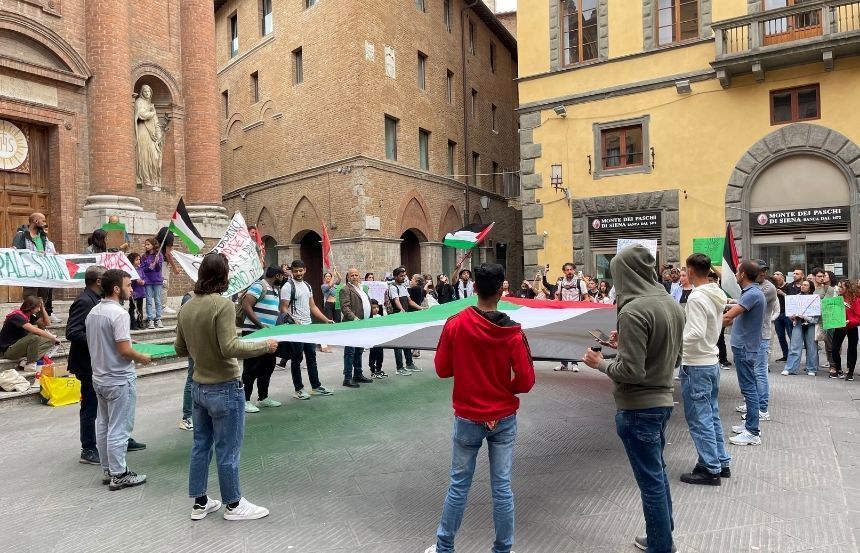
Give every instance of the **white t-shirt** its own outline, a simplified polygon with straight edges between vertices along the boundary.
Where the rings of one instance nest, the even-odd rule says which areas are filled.
[[[362,304],[363,314],[363,318],[366,319],[370,318],[371,308],[370,299],[366,293],[361,286],[356,287],[351,285],[349,285],[358,293],[361,298]]]
[[[289,302],[293,287],[295,285],[295,297],[289,308],[289,313],[298,324],[307,325],[312,323],[310,308],[310,303],[312,300],[312,292],[310,286],[304,281],[298,281],[291,279],[283,284],[280,291],[280,300]]]
[[[85,321],[87,341],[91,360],[93,382],[99,385],[106,386],[123,385],[136,378],[134,362],[122,356],[118,351],[116,343],[123,341],[130,341],[130,320],[128,311],[117,302],[112,300],[103,300],[90,311]]]

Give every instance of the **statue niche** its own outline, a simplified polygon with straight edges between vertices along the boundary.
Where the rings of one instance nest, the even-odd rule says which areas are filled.
[[[150,187],[154,191],[160,191],[162,182],[162,166],[165,137],[169,124],[169,117],[165,116],[164,124],[161,123],[153,101],[153,89],[147,84],[143,84],[135,100],[134,118],[136,146],[136,176],[138,187]]]

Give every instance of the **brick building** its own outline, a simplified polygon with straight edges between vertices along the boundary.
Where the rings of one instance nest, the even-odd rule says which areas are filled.
[[[327,223],[337,266],[344,270],[350,265],[381,275],[402,263],[412,272],[451,272],[456,256],[440,243],[445,234],[469,222],[496,222],[496,230],[476,257],[506,263],[512,281],[522,278],[521,227],[518,206],[519,185],[515,171],[519,153],[516,117],[516,42],[484,3],[467,9],[463,1],[375,0],[333,2],[326,0],[232,0],[215,2],[215,39],[219,90],[221,94],[221,158],[225,206],[243,211],[249,223],[256,223],[264,236],[270,263],[301,257],[308,263],[314,283],[320,281],[320,228]]]
[[[112,214],[118,214],[139,243],[165,223],[182,194],[203,235],[219,237],[226,217],[221,205],[218,116],[214,47],[214,16],[211,2],[200,0],[143,0],[131,3],[96,0],[0,0],[0,162],[26,150],[23,160],[0,164],[0,245],[9,247],[14,231],[35,210],[47,214],[51,237],[60,252],[80,251],[86,237]],[[135,101],[145,85],[149,85],[160,131],[161,169],[158,185],[141,181],[137,169]],[[17,298],[18,289],[0,289],[0,301]]]

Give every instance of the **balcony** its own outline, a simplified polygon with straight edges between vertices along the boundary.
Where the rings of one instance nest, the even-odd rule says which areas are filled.
[[[715,34],[716,58],[711,64],[724,88],[729,86],[733,75],[752,73],[758,81],[763,81],[766,70],[822,60],[825,70],[833,70],[835,57],[860,54],[860,0],[812,0],[791,6],[765,11],[718,22],[712,25]]]

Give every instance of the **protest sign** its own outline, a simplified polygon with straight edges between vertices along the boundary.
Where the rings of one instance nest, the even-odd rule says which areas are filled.
[[[795,295],[789,295],[785,297],[785,314],[789,317],[803,317],[820,316],[822,313],[821,298],[814,294],[799,294]]]
[[[254,242],[249,233],[244,219],[238,211],[233,217],[222,238],[209,253],[220,253],[226,256],[229,266],[229,280],[228,289],[222,295],[230,296],[245,289],[254,282],[262,277],[264,270]],[[173,257],[192,280],[196,282],[198,275],[198,270],[204,256],[173,251]]]
[[[655,258],[657,257],[657,240],[649,239],[624,238],[617,240],[617,253],[628,247],[636,245],[640,245],[648,249]]]
[[[846,316],[846,309],[843,297],[828,297],[822,299],[821,303],[822,321],[822,328],[826,330],[845,327],[847,323]]]
[[[721,236],[716,237],[700,238],[694,238],[692,252],[705,254],[711,259],[712,265],[719,267],[721,266],[725,241],[725,237]]]
[[[118,223],[105,223],[100,228],[106,232],[106,245],[109,250],[114,249],[118,250],[127,245],[129,241],[129,239],[125,225],[122,223],[116,222]]]
[[[365,288],[370,299],[376,299],[381,307],[384,303],[385,293],[388,287],[387,283],[383,281],[363,281],[361,285]]]
[[[70,255],[50,254],[28,250],[8,249],[0,249],[0,285],[57,288],[75,288],[84,286],[84,275],[86,268],[92,265],[100,265],[110,268],[122,269],[129,273],[133,279],[140,278],[124,254],[117,252],[83,255]]]
[[[119,269],[125,271],[130,275],[132,280],[137,280],[142,278],[130,262],[125,254],[121,252],[108,252],[97,254],[81,254],[61,255],[69,269],[70,276],[76,280],[83,281],[87,268],[93,265],[103,266],[107,269]],[[78,286],[83,286],[82,282]]]

